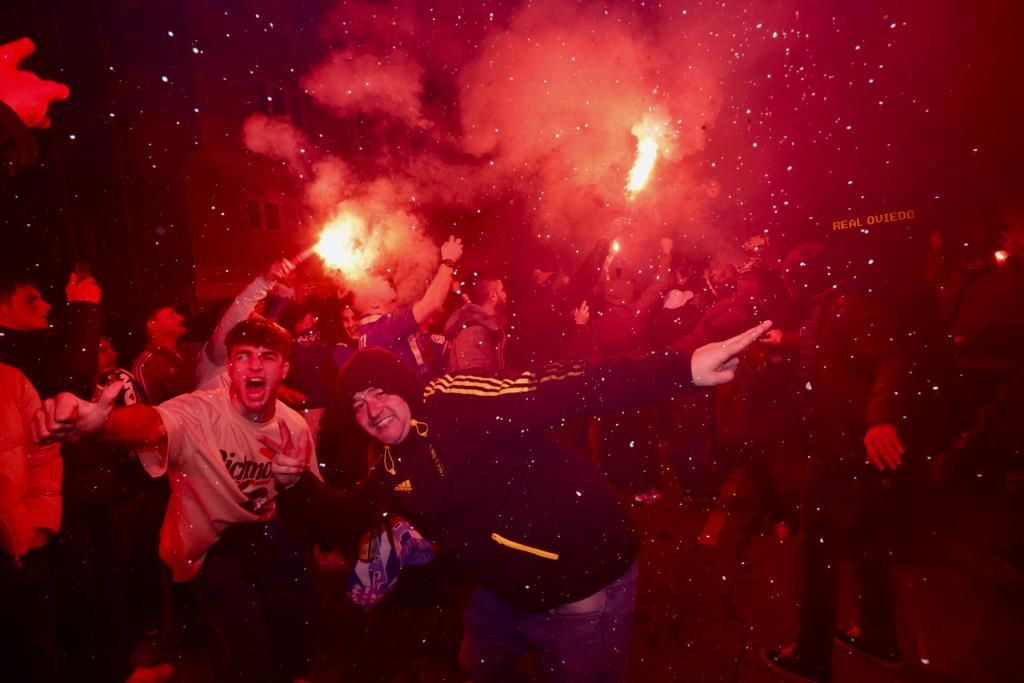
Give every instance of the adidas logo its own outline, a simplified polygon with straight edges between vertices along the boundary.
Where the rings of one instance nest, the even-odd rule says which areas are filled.
[[[407,479],[394,486],[394,491],[399,492],[412,492],[413,488],[410,480]]]

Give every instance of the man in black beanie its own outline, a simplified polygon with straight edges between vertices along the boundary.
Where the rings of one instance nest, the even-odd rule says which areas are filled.
[[[381,349],[359,350],[340,372],[338,400],[350,403],[359,426],[379,443],[371,474],[350,493],[330,488],[304,471],[302,458],[277,455],[272,466],[279,485],[289,487],[279,499],[281,514],[312,531],[318,540],[350,545],[382,509],[403,515],[437,542],[473,575],[479,585],[465,614],[459,665],[474,682],[491,680],[510,670],[519,656],[533,649],[547,681],[617,681],[625,678],[635,598],[639,539],[631,520],[602,475],[587,462],[560,449],[543,435],[551,427],[573,417],[622,410],[669,397],[696,386],[713,386],[731,380],[739,353],[771,327],[766,322],[728,340],[703,347],[691,354],[663,353],[600,362],[557,365],[506,377],[449,374],[422,387],[413,372],[394,355]]]

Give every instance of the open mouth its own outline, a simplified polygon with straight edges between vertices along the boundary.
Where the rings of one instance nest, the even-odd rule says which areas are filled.
[[[252,398],[257,398],[262,397],[267,387],[267,383],[265,378],[253,377],[247,379],[245,382],[245,393]]]

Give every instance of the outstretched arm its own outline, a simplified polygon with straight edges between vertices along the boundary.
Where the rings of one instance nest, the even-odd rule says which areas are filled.
[[[631,409],[654,401],[670,398],[688,389],[714,386],[732,381],[740,353],[771,327],[770,320],[729,339],[703,346],[690,354],[669,352],[649,354],[641,358],[622,357],[596,363],[557,364],[507,378],[463,374],[439,378],[427,386],[423,396],[429,401],[436,401],[439,409],[433,412],[451,420],[460,438],[493,437],[513,438],[534,430],[546,429],[564,420],[580,416]]]
[[[140,404],[114,409],[113,404],[122,387],[121,382],[115,382],[103,389],[97,402],[87,401],[69,393],[62,393],[43,401],[42,407],[36,412],[31,425],[32,439],[38,443],[73,440],[85,437],[94,436],[104,440],[121,442],[134,447],[144,447],[164,453],[167,447],[166,429],[158,411],[153,407]]]
[[[454,269],[454,264],[462,256],[462,240],[451,236],[440,248],[441,258],[441,263],[435,276],[429,285],[422,298],[412,305],[412,313],[417,324],[421,325],[442,308],[451,284],[451,280]]]

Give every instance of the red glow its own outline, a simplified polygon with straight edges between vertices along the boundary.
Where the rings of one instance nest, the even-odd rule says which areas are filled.
[[[1008,260],[1009,254],[1006,250],[998,250],[993,254],[996,263],[1002,265]]]

